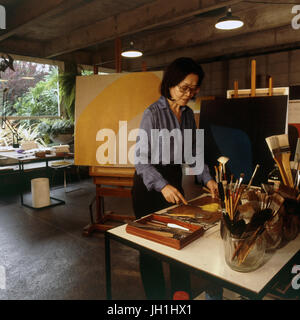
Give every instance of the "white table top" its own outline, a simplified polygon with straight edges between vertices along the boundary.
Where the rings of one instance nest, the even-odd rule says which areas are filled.
[[[109,230],[108,233],[129,241],[173,259],[192,267],[198,270],[203,271],[215,277],[231,283],[237,286],[251,291],[256,294],[260,293],[268,283],[300,249],[300,234],[295,240],[291,241],[282,248],[275,251],[275,253],[265,255],[265,261],[263,265],[255,271],[244,273],[232,270],[226,263],[224,253],[223,242],[220,236],[220,224],[206,231],[203,236],[188,245],[180,250],[175,249],[137,236],[132,235],[126,232],[126,224]]]
[[[30,153],[18,153],[18,152],[14,150],[15,151],[0,151],[0,155],[7,158],[24,161],[27,160],[31,160],[36,159],[34,152]]]

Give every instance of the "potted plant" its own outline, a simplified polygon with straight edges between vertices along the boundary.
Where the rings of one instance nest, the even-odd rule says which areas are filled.
[[[25,123],[21,124],[18,125],[16,132],[17,130],[17,135],[22,143],[25,142],[34,142],[36,143],[38,147],[46,147],[46,144],[43,138],[43,137],[40,136],[38,126],[35,124],[29,126]]]
[[[75,64],[65,64],[66,71],[59,74],[58,78],[59,82],[60,94],[60,102],[63,107],[62,110],[62,118],[53,120],[44,120],[39,124],[39,128],[40,132],[43,137],[47,137],[47,140],[52,141],[55,143],[66,144],[73,142],[74,128],[75,99],[76,81],[77,76],[81,75],[81,69]]]
[[[44,141],[48,143],[48,144],[52,142],[56,144],[67,144],[72,142],[73,140],[74,128],[74,124],[72,120],[68,119],[60,118],[62,119],[52,119],[54,120],[44,119],[38,126],[38,130],[41,136],[43,137]]]
[[[53,122],[53,123],[50,129],[50,136],[51,140],[55,143],[59,143],[64,144],[71,143],[73,140],[74,128],[74,124],[72,120],[70,119],[58,119]]]
[[[43,140],[48,144],[52,143],[52,142],[56,144],[67,144],[72,142],[73,140],[74,128],[74,123],[70,119],[66,119],[60,118],[62,119],[45,119],[40,122],[37,128],[39,132],[40,137],[43,137]]]
[[[63,72],[59,74],[59,85],[60,89],[61,103],[64,107],[65,113],[65,117],[70,120],[74,121],[75,105],[76,78],[76,77],[81,75],[81,68],[79,67],[75,64],[68,64],[67,66],[66,64],[67,71]]]

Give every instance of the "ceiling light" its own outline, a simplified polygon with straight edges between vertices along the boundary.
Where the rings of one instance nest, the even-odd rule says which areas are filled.
[[[243,26],[244,24],[244,23],[239,17],[233,16],[232,15],[231,8],[229,8],[227,12],[226,16],[219,19],[215,26],[217,29],[226,30],[231,30],[239,28]]]
[[[8,80],[4,79],[0,79],[0,82],[8,82]]]
[[[135,48],[134,47],[133,42],[130,42],[130,47],[122,52],[121,54],[123,57],[130,58],[135,58],[140,57],[144,54],[141,51]]]

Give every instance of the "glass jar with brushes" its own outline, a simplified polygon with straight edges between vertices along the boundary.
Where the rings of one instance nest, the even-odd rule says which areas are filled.
[[[228,266],[232,269],[239,272],[250,272],[255,270],[260,267],[263,263],[266,249],[266,242],[263,236],[259,232],[250,234],[236,235],[232,234],[225,225],[224,230],[224,237],[223,239],[225,256],[225,260]]]
[[[300,231],[300,201],[296,198],[298,197],[298,193],[296,189],[287,188],[286,186],[281,186],[280,191],[285,198],[283,205],[284,209],[283,220],[283,239],[286,241],[290,241],[296,238]]]
[[[275,248],[281,241],[281,227],[280,222],[281,216],[279,213],[284,201],[283,197],[277,193],[270,195],[260,192],[256,192],[257,200],[253,200],[243,204],[239,204],[234,200],[235,205],[231,206],[227,204],[225,213],[223,213],[223,219],[221,223],[221,235],[224,243],[225,259],[226,263],[234,270],[242,272],[249,272],[254,270],[261,266],[264,260],[264,256],[267,248],[267,243],[266,239],[270,240],[268,246]],[[275,239],[271,238],[272,235]]]

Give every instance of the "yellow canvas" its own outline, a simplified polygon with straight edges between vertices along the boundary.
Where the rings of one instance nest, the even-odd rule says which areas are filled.
[[[158,99],[160,95],[159,89],[162,76],[162,72],[142,72],[138,73],[85,76],[77,77],[76,86],[75,129],[75,165],[129,167],[133,166],[126,157],[136,142],[133,138],[134,129],[138,129],[144,111],[147,107]],[[115,146],[112,142],[108,148],[108,137],[103,137],[104,132],[106,128],[106,132],[112,132],[116,133]],[[114,165],[110,161],[99,163],[99,154],[111,157],[107,160],[115,159]],[[108,154],[110,147],[116,151],[114,155]],[[131,138],[133,141],[127,141]],[[121,151],[121,160],[119,151]]]

